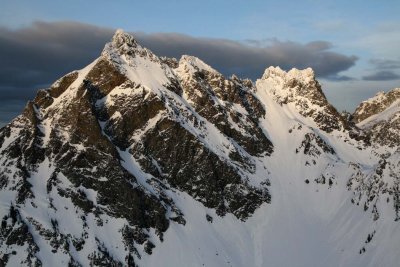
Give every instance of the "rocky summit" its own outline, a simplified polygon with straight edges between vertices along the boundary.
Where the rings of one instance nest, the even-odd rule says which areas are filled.
[[[343,116],[328,102],[312,69],[283,71],[278,67],[269,67],[256,82],[234,76],[228,78],[196,57],[184,55],[179,59],[159,57],[140,45],[131,35],[118,30],[97,59],[83,69],[69,73],[52,84],[50,88],[38,91],[37,96],[27,104],[22,114],[0,130],[0,266],[398,266],[400,259],[400,95],[399,89],[380,94],[362,103],[351,116]]]

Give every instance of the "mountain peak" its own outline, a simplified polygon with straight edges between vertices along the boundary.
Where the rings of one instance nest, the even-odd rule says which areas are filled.
[[[328,102],[318,82],[315,78],[314,71],[310,68],[308,68],[301,70],[294,68],[288,71],[287,72],[278,67],[268,67],[265,71],[261,79],[257,80],[257,87],[258,89],[262,88],[272,95],[274,100],[281,105],[292,103],[296,110],[305,117],[313,118],[319,128],[327,132],[330,132],[334,130],[340,130],[344,128],[344,122],[337,110]]]
[[[288,71],[284,71],[279,67],[275,67],[271,66],[266,69],[262,77],[258,82],[264,84],[268,84],[270,89],[271,88],[274,95],[278,96],[278,98],[282,98],[281,100],[285,102],[291,102],[295,99],[299,97],[303,98],[304,97],[315,100],[319,100],[320,104],[326,105],[327,103],[326,99],[318,83],[315,78],[314,71],[310,68],[305,69],[301,70],[294,68]]]
[[[312,68],[308,68],[301,70],[294,68],[286,72],[279,67],[270,66],[265,70],[263,75],[262,78],[264,80],[271,78],[273,79],[278,77],[284,81],[289,81],[293,79],[299,80],[307,83],[313,80],[315,80],[315,76],[314,72]]]
[[[142,50],[144,49],[140,46],[132,35],[123,31],[122,29],[118,29],[113,36],[111,40],[111,42],[107,43],[104,48],[102,54],[102,56],[112,60],[112,61],[116,62],[118,57],[118,55],[135,55],[138,50]]]
[[[135,47],[138,45],[135,39],[134,39],[133,35],[130,34],[121,29],[117,29],[112,38],[112,45],[113,43],[116,47],[120,47],[126,45],[130,47]]]
[[[143,61],[150,61],[157,64],[160,64],[160,59],[153,53],[148,49],[142,46],[135,40],[134,36],[119,29],[115,33],[110,42],[106,44],[102,52],[101,57],[106,60],[110,62],[115,66],[121,71],[126,74],[126,69],[120,67],[124,65],[128,65],[134,68],[140,65],[147,65]]]

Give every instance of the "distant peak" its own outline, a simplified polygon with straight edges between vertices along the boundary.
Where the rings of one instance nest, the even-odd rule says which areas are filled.
[[[124,45],[126,45],[130,47],[135,47],[138,45],[136,41],[133,36],[133,35],[130,34],[121,29],[117,29],[115,33],[112,38],[112,42],[116,47],[120,47]]]
[[[391,103],[397,99],[399,99],[400,97],[400,88],[395,88],[390,91],[386,92],[384,91],[380,91],[375,94],[376,95],[362,102],[363,103],[374,103],[389,102]]]
[[[353,114],[353,122],[359,123],[367,119],[384,111],[390,107],[394,103],[400,100],[400,88],[396,88],[386,93],[383,91],[378,92],[375,96],[364,101],[360,103],[360,104],[356,109]]]

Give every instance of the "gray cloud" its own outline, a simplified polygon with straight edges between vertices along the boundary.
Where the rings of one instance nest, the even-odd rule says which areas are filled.
[[[386,70],[382,70],[384,71],[378,71],[369,75],[365,76],[363,76],[363,80],[370,81],[387,81],[400,79],[400,75],[397,74],[392,71]]]
[[[37,87],[43,84],[48,84],[67,72],[77,68],[82,68],[86,64],[97,57],[105,42],[109,39],[112,34],[113,30],[109,29],[103,29],[96,27],[73,22],[53,23],[35,22],[31,27],[14,30],[10,30],[6,28],[0,28],[0,64],[0,82],[1,86],[12,86],[21,88],[26,87]]]
[[[334,75],[326,77],[327,80],[336,82],[347,81],[353,81],[357,80],[356,78],[345,75]]]
[[[115,30],[102,28],[73,22],[63,22],[55,23],[35,22],[29,27],[16,30],[11,30],[0,26],[0,72],[0,127],[9,121],[21,112],[26,102],[35,96],[37,89],[46,87],[54,81],[65,74],[75,69],[79,69],[83,67],[98,56],[105,42],[107,42]]]
[[[242,77],[247,77],[255,79],[261,76],[265,68],[272,65],[279,66],[284,69],[312,67],[316,72],[317,76],[322,77],[332,76],[351,67],[355,64],[357,57],[344,55],[330,51],[331,44],[323,41],[319,41],[303,44],[288,41],[284,42],[275,39],[266,41],[258,42],[254,40],[246,40],[246,43],[229,40],[218,39],[196,38],[185,35],[173,33],[146,34],[140,33],[136,33],[136,38],[143,44],[151,49],[158,54],[173,57],[178,57],[183,54],[195,55],[225,74],[229,75],[234,73]]]
[[[372,59],[368,62],[373,65],[374,65],[375,68],[379,70],[386,70],[399,69],[400,67],[400,60],[386,59]]]
[[[11,119],[17,117],[22,111],[25,103],[26,102],[20,99],[15,100],[11,99],[7,99],[7,101],[3,101],[3,100],[0,101],[1,105],[0,112],[0,127],[1,127],[8,123]]]
[[[47,86],[64,74],[73,70],[82,68],[96,58],[100,53],[104,45],[112,36],[114,29],[106,28],[75,22],[36,22],[28,27],[12,30],[0,26],[0,82],[0,121],[7,121],[12,117],[8,117],[6,104],[13,100],[17,103],[24,103],[33,97],[35,91],[39,88]],[[338,73],[348,69],[356,63],[357,57],[345,55],[331,51],[332,44],[324,41],[316,41],[305,44],[288,41],[283,42],[276,39],[242,42],[220,39],[198,38],[176,33],[161,33],[147,34],[139,32],[134,34],[139,42],[159,55],[179,58],[183,54],[187,54],[197,56],[226,75],[236,74],[239,76],[254,79],[260,77],[266,67],[273,65],[284,69],[312,67],[319,78],[342,77]]]

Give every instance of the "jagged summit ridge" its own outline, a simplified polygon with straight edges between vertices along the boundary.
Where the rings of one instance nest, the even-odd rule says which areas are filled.
[[[314,71],[310,68],[302,70],[296,69],[294,68],[288,71],[284,71],[279,67],[271,67],[273,66],[267,68],[261,78],[257,82],[270,88],[271,92],[283,103],[287,103],[295,101],[301,98],[310,100],[321,106],[324,105],[329,104],[318,82],[315,78]]]
[[[307,83],[314,80],[315,76],[314,72],[312,68],[308,68],[301,70],[294,68],[286,72],[279,67],[277,66],[278,67],[269,66],[264,72],[261,79],[269,79],[269,78],[273,79],[278,77],[282,79],[284,81],[288,81],[292,79],[300,80],[305,83]]]

